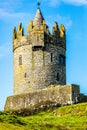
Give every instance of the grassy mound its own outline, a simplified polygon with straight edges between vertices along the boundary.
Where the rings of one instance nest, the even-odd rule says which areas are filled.
[[[50,109],[40,112],[39,113],[32,116],[33,115],[29,116],[21,116],[21,115],[19,116],[13,115],[6,112],[0,112],[0,130],[86,130],[87,128],[87,103],[82,103],[73,105],[69,106],[66,106],[60,107],[56,109]]]

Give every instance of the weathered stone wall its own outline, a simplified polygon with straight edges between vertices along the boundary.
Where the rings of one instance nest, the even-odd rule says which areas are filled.
[[[55,86],[53,86],[53,85],[49,87],[44,89],[33,92],[28,93],[24,94],[16,95],[8,97],[5,105],[5,110],[14,109],[29,108],[27,107],[34,106],[36,104],[37,104],[43,101],[44,102],[48,101],[53,102],[56,104],[64,105],[76,103],[78,102],[79,94],[79,86],[77,85],[73,85],[57,86],[59,85]]]
[[[36,48],[33,50],[32,44],[26,45],[28,44],[21,46],[16,49],[15,48],[14,55],[14,93],[15,95],[23,93],[25,93],[39,89],[45,88],[46,87],[52,84],[56,84],[65,85],[66,83],[66,66],[60,64],[59,62],[59,58],[60,54],[65,56],[65,49],[58,46],[52,45],[51,44],[48,46],[46,45],[44,50],[40,48]],[[20,55],[22,58],[22,65],[19,65],[19,59]],[[57,78],[57,72],[59,75],[59,81]],[[22,40],[19,42],[24,42],[24,38],[23,41]],[[52,58],[51,56],[52,53]]]

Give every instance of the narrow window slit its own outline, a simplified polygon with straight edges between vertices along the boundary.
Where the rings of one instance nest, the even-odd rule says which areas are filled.
[[[22,55],[20,55],[19,58],[19,65],[22,65]]]

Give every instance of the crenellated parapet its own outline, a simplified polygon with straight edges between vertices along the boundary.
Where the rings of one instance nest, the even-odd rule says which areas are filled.
[[[17,48],[26,44],[27,44],[27,38],[28,37],[24,36],[24,27],[23,29],[22,24],[21,22],[18,26],[18,31],[15,26],[14,28],[13,33],[13,51]]]
[[[52,44],[60,46],[64,48],[66,48],[66,40],[65,33],[65,29],[64,25],[61,24],[59,28],[58,25],[58,24],[59,23],[55,22],[52,30],[52,35],[50,34],[49,27],[47,25],[45,20],[43,20],[41,24],[40,23],[37,29],[35,24],[34,26],[34,21],[30,21],[29,26],[27,28],[27,34],[28,35],[24,36],[24,27],[23,29],[22,24],[21,22],[18,26],[18,30],[17,31],[15,26],[13,32],[13,51],[17,48],[24,45],[28,44],[32,44],[32,47],[44,47],[46,43],[47,44]]]
[[[65,28],[63,24],[60,25],[60,27],[58,27],[58,23],[56,22],[55,21],[52,31],[52,43],[55,44],[64,48],[66,48],[66,41],[65,32]]]
[[[60,37],[63,38],[65,37],[65,28],[63,24],[61,24],[60,27]]]
[[[22,24],[21,22],[18,26],[17,36],[20,37],[24,36],[24,27],[23,29]]]
[[[20,37],[24,36],[24,27],[23,29],[22,24],[21,22],[18,26],[18,30],[17,31],[15,26],[13,32],[13,40],[14,40]]]
[[[60,32],[59,29],[58,24],[59,23],[55,22],[52,30],[52,42],[58,44],[60,36]]]

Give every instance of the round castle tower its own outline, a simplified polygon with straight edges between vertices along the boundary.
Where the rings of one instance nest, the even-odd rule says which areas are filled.
[[[43,16],[41,12],[40,8],[38,8],[34,19],[33,21],[30,21],[30,23],[27,29],[27,35],[24,35],[22,26],[21,22],[18,26],[18,31],[16,31],[16,27],[14,28],[13,35],[13,42],[14,62],[14,95],[25,93],[30,93],[28,92],[33,91],[47,87],[52,84],[56,84],[65,85],[66,83],[66,45],[65,30],[64,25],[60,25],[60,29],[58,26],[57,22],[55,22],[53,27],[52,34],[50,34],[49,29]]]

